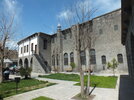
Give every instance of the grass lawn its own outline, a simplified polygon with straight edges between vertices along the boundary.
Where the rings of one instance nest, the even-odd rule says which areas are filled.
[[[31,100],[55,100],[47,97],[41,96],[39,97],[38,97],[34,99]]]
[[[91,78],[91,86],[94,86],[94,84],[97,84],[97,87],[104,88],[115,88],[117,80],[117,77],[113,76],[107,76],[109,77],[101,76],[96,76],[92,75]],[[79,75],[75,74],[70,74],[56,73],[57,74],[53,74],[41,76],[38,77],[47,78],[55,79],[64,80],[72,81],[81,82],[79,81],[80,79]],[[85,79],[84,82],[86,86],[87,83],[87,78],[88,78],[85,74]],[[80,83],[75,84],[78,85],[80,85]]]
[[[18,86],[18,91],[17,95],[18,94],[29,91],[45,87],[50,86],[56,84],[54,83],[50,83],[47,81],[41,81],[34,79],[24,79],[22,80],[21,80]],[[13,81],[11,82],[6,82],[0,83],[0,98],[3,97],[3,98],[6,97],[11,96],[16,94],[16,83]]]

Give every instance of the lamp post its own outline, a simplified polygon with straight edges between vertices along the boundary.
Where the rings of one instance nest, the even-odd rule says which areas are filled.
[[[15,77],[16,87],[16,93],[17,95],[18,84],[20,81],[20,77],[18,76]]]

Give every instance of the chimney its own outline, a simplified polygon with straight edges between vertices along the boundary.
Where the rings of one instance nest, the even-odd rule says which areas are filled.
[[[57,26],[57,30],[58,32],[61,31],[61,25],[59,23]]]

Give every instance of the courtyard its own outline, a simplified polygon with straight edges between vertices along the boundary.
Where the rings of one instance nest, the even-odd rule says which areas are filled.
[[[35,79],[46,82],[55,83],[57,83],[48,87],[43,87],[39,89],[33,90],[28,92],[26,91],[23,93],[11,96],[4,98],[4,100],[31,100],[35,98],[37,98],[41,96],[47,97],[56,100],[74,100],[73,97],[80,93],[80,87],[81,86],[77,85],[79,80],[77,75],[79,74],[77,73],[69,73],[65,72],[67,73],[59,73],[55,74],[55,73],[49,75],[45,75],[38,77],[38,75],[34,74],[32,74]],[[97,86],[94,90],[92,94],[94,96],[93,100],[118,100],[118,96],[119,80],[119,74],[116,82],[115,80],[115,84],[112,88],[110,87],[106,88],[106,87],[101,88]],[[111,78],[112,76],[113,75],[107,74],[103,77],[107,78],[110,75]],[[99,76],[95,75],[96,77],[100,78],[103,76]],[[73,74],[74,78],[70,77],[70,75],[72,76]],[[104,78],[101,82],[103,83],[104,82]],[[9,76],[12,78],[14,78],[14,76]],[[107,84],[111,82],[106,82]],[[42,100],[46,100],[48,99],[44,99]],[[93,89],[93,87],[90,88]],[[52,76],[54,75],[55,77]],[[56,79],[51,79],[54,78]],[[106,78],[105,81],[107,80]],[[11,85],[10,88],[12,87]],[[61,78],[62,76],[62,80]],[[92,81],[94,81],[93,79]]]
[[[64,0],[0,0],[0,100],[134,100],[134,24],[134,0]]]

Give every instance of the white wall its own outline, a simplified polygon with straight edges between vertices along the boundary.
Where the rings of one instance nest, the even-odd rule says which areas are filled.
[[[33,37],[26,40],[19,44],[19,55],[18,56],[20,57],[32,55],[31,46],[32,42],[33,44],[33,49],[35,52],[35,45],[37,45],[37,36],[35,37]],[[28,53],[26,48],[26,51],[24,54],[24,46],[27,46],[27,44],[29,48],[28,49]],[[23,47],[23,53],[21,55],[21,47]]]

